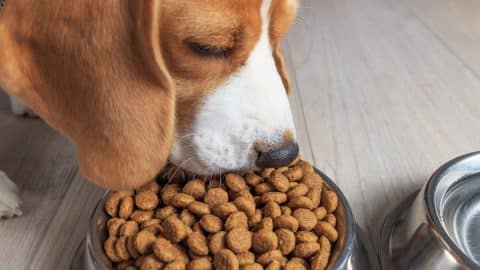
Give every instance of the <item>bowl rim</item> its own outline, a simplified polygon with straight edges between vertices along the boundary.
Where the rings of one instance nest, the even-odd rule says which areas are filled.
[[[324,173],[314,166],[313,167],[315,172],[319,174],[328,188],[335,192],[343,208],[345,219],[345,236],[340,244],[342,248],[334,263],[330,265],[328,269],[341,269],[349,259],[351,255],[357,233],[356,222],[354,218],[353,213],[348,201],[343,193],[337,185]],[[103,205],[107,197],[113,190],[107,190],[98,201],[90,217],[89,224],[89,229],[87,233],[87,239],[86,248],[90,247],[92,250],[86,250],[90,256],[93,264],[101,269],[110,269],[109,266],[105,265],[106,262],[102,262],[102,256],[106,261],[106,258],[102,248],[103,245],[98,237],[94,237],[98,234],[98,218],[102,216],[109,216],[105,213]]]
[[[469,153],[455,158],[447,162],[434,172],[427,182],[424,194],[423,194],[426,205],[426,214],[429,221],[440,240],[445,246],[448,251],[462,264],[472,269],[478,268],[480,266],[462,251],[450,236],[443,224],[439,211],[438,198],[437,192],[442,182],[453,177],[447,173],[449,173],[457,167],[455,166],[466,165],[463,163],[469,163],[474,162],[478,164],[478,168],[476,169],[476,173],[471,173],[474,171],[472,167],[468,167],[471,171],[464,170],[462,175],[457,175],[457,182],[479,173],[480,173],[480,151]]]

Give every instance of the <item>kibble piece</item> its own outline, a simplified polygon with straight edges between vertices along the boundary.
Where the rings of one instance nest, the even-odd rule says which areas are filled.
[[[212,188],[207,191],[204,197],[204,200],[211,208],[218,204],[223,203],[227,203],[228,201],[228,194],[224,189],[220,188]]]
[[[281,270],[282,266],[280,262],[278,261],[274,261],[270,263],[265,269],[266,270]]]
[[[225,202],[227,203],[222,203],[215,205],[212,209],[213,214],[223,219],[227,218],[231,213],[239,211],[238,210],[236,206],[236,205],[230,202]]]
[[[226,233],[225,231],[221,231],[219,232],[214,234],[210,237],[209,242],[209,247],[210,251],[212,254],[216,254],[219,251],[225,248],[225,239]]]
[[[141,256],[139,257],[135,260],[134,265],[139,268],[140,268],[142,263],[146,256]]]
[[[118,270],[122,270],[129,269],[127,268],[131,266],[134,267],[136,269],[133,265],[133,262],[131,261],[126,261],[122,262],[116,265],[116,269]]]
[[[155,212],[154,217],[158,219],[163,220],[172,215],[176,214],[177,211],[174,206],[168,205],[164,207],[159,209]]]
[[[253,201],[249,198],[244,196],[240,196],[234,200],[234,203],[238,209],[239,210],[245,212],[249,217],[255,214],[256,206],[254,201]]]
[[[309,190],[308,186],[302,183],[299,183],[294,187],[289,190],[287,194],[289,199],[291,199],[295,197],[304,196],[309,192]]]
[[[290,181],[298,181],[303,177],[303,173],[301,169],[302,168],[296,167],[292,167],[294,168],[289,168],[288,170],[284,172],[284,174],[289,180]]]
[[[170,184],[163,187],[164,188],[160,191],[162,202],[166,205],[170,205],[172,197],[179,192],[180,192],[180,187],[176,184]]]
[[[262,203],[267,203],[271,201],[275,202],[278,204],[282,204],[286,202],[287,200],[287,196],[285,193],[279,192],[266,192],[268,193],[264,193],[261,198]]]
[[[107,225],[107,229],[109,233],[109,236],[118,236],[119,234],[120,228],[123,227],[121,226],[127,222],[123,219],[119,218],[112,218],[108,220]]]
[[[187,234],[186,226],[180,219],[175,216],[170,216],[162,222],[163,234],[167,239],[175,243],[177,243],[181,241],[186,238]]]
[[[143,255],[151,252],[152,250],[152,245],[156,239],[155,235],[151,232],[147,230],[142,230],[135,236],[135,240],[134,241],[135,247],[138,252]]]
[[[258,253],[264,253],[268,251],[274,250],[278,248],[278,242],[279,242],[276,234],[270,230],[265,229],[261,229],[254,233],[253,238],[253,250]]]
[[[132,213],[134,208],[134,201],[132,196],[126,196],[121,199],[119,207],[118,214],[119,217],[127,220]]]
[[[205,256],[208,255],[209,251],[208,244],[206,237],[202,234],[198,232],[192,232],[187,238],[187,244],[190,250],[197,255],[201,256]]]
[[[135,196],[135,203],[137,207],[143,210],[152,210],[156,208],[159,202],[159,199],[156,193],[152,191],[148,190],[143,190],[145,191],[138,192]]]
[[[223,224],[222,220],[218,217],[210,214],[206,215],[204,215],[200,220],[200,224],[204,230],[210,233],[215,233],[221,231],[223,228]]]
[[[263,218],[261,222],[260,222],[258,226],[258,230],[264,229],[265,230],[273,231],[273,219],[269,217],[264,217],[266,218]]]
[[[299,229],[302,230],[310,231],[311,230],[315,227],[317,223],[317,219],[314,213],[310,210],[302,208],[298,208],[300,209],[296,209],[293,213],[293,217],[295,217],[299,223]]]
[[[249,173],[245,175],[245,177],[247,184],[251,186],[255,186],[263,182],[263,178],[257,175],[258,174],[251,173]]]
[[[314,270],[324,270],[328,265],[329,259],[331,252],[331,244],[329,240],[325,237],[321,236],[319,241],[321,248],[313,258],[311,262],[311,269]]]
[[[282,214],[283,215],[292,215],[292,211],[290,207],[286,206],[281,206]]]
[[[135,246],[135,236],[129,236],[127,239],[127,249],[131,257],[135,259],[139,257],[140,257],[140,255],[137,250]]]
[[[320,251],[320,245],[317,243],[305,242],[303,243],[298,243],[295,248],[294,252],[294,256],[303,258],[307,258],[311,256],[317,252],[319,249]]]
[[[210,209],[208,205],[204,203],[195,201],[188,206],[189,211],[198,216],[202,216],[208,214],[210,214]]]
[[[239,265],[238,260],[234,253],[230,250],[226,249],[222,249],[215,254],[214,259],[214,263],[213,261],[216,270],[239,270]]]
[[[305,270],[309,269],[309,265],[308,264],[304,259],[300,258],[294,257],[287,262],[283,269],[286,270]]]
[[[115,245],[117,238],[113,236],[110,236],[104,243],[104,248],[106,256],[113,262],[119,262],[123,260],[116,254]]]
[[[233,229],[227,233],[225,239],[227,247],[235,253],[240,253],[248,251],[252,246],[252,234],[248,229],[242,228],[235,228]]]
[[[153,244],[153,251],[157,258],[166,263],[176,260],[177,250],[172,243],[168,240],[162,237],[161,237],[157,239],[156,239]]]
[[[239,197],[243,196],[246,197],[251,200],[254,201],[254,197],[250,191],[250,190],[246,189],[248,190],[243,190],[234,194],[236,195],[230,199],[234,200]]]
[[[320,186],[321,187],[316,187],[310,188],[310,189],[307,194],[307,198],[308,196],[312,201],[314,204],[314,208],[320,207],[319,206],[321,202],[322,187]]]
[[[271,192],[275,190],[274,186],[272,184],[268,183],[261,183],[255,186],[255,192],[260,195],[265,193],[267,192]]]
[[[115,252],[118,257],[123,261],[130,259],[130,255],[127,248],[127,237],[125,236],[121,236],[123,237],[118,238],[116,242],[115,243]]]
[[[295,234],[291,231],[287,229],[279,229],[274,232],[277,236],[279,243],[279,249],[282,253],[283,255],[287,255],[291,253],[294,250],[295,246]]]
[[[105,200],[105,202],[104,206],[105,210],[111,217],[115,217],[117,216],[120,203],[121,199],[126,196],[130,196],[132,193],[128,191],[116,191],[111,193],[110,193]]]
[[[182,208],[186,208],[191,203],[195,200],[194,197],[188,194],[183,193],[179,192],[181,193],[176,193],[171,199],[171,205],[175,207]]]
[[[240,270],[262,270],[264,269],[263,266],[257,263],[253,263],[251,264],[247,264],[240,267]]]
[[[213,268],[213,266],[210,260],[206,257],[202,257],[202,258],[195,259],[189,262],[189,263],[187,266],[187,270],[212,270]]]
[[[179,218],[180,220],[189,227],[192,227],[193,225],[197,220],[195,216],[186,209],[185,209],[180,213]]]
[[[231,213],[228,217],[225,222],[225,230],[228,231],[232,230],[235,228],[239,228],[248,229],[248,218],[244,212],[238,211],[237,212]]]
[[[151,226],[156,225],[161,223],[161,220],[156,218],[152,218],[152,219],[145,221],[140,224],[140,229],[144,229]]]
[[[304,174],[309,173],[315,173],[313,166],[308,162],[303,160],[301,160],[294,166],[301,168],[301,169]]]
[[[186,264],[183,262],[179,261],[175,261],[170,263],[169,263],[162,269],[165,270],[185,270],[186,268]]]
[[[159,193],[161,188],[159,184],[154,180],[150,182],[138,189],[137,192],[139,192],[147,190],[151,191],[158,194]]]
[[[232,191],[237,192],[248,189],[247,185],[244,178],[241,176],[237,174],[232,173],[228,173],[225,178],[225,182],[227,187],[231,189]]]
[[[154,212],[150,210],[148,211],[139,210],[135,210],[130,216],[130,219],[138,223],[141,223],[151,219],[153,217],[154,213]]]
[[[318,207],[320,208],[317,208],[313,211],[316,216],[318,220],[323,220],[327,214],[327,210],[323,207]]]
[[[255,261],[255,256],[252,252],[248,251],[246,252],[245,252],[237,254],[237,258],[240,266],[242,266],[248,264],[253,264]]]
[[[206,190],[205,183],[203,180],[199,179],[195,179],[188,181],[185,185],[182,190],[183,193],[188,194],[192,196],[197,200],[202,200],[205,194]]]
[[[325,236],[330,242],[335,243],[338,238],[338,233],[334,227],[329,223],[324,221],[319,221],[314,229],[317,234],[318,235]]]
[[[266,178],[270,177],[270,175],[276,170],[273,168],[264,168],[261,172],[261,177]]]
[[[289,187],[289,189],[291,189],[297,186],[298,185],[300,184],[297,182],[290,182]]]
[[[275,171],[269,179],[269,181],[275,189],[281,192],[287,192],[289,188],[290,184],[288,178],[281,173]]]
[[[163,268],[164,264],[156,259],[155,256],[151,255],[145,256],[141,263],[140,268],[140,270],[159,270]]]
[[[301,208],[312,209],[314,208],[314,204],[312,200],[306,196],[298,196],[291,199],[290,199],[289,203],[289,207],[294,208]]]
[[[324,219],[324,221],[330,224],[334,227],[336,226],[336,218],[334,214],[327,214]]]
[[[322,193],[321,198],[321,202],[322,206],[324,206],[327,211],[327,213],[332,213],[337,209],[338,205],[338,198],[335,192],[326,190],[323,190]]]
[[[321,187],[323,183],[323,180],[320,175],[314,172],[307,172],[303,174],[302,182],[305,184],[310,188],[317,187]]]
[[[279,216],[283,213],[282,212],[280,207],[276,202],[270,201],[263,207],[263,213],[265,217],[269,217],[274,218]]]
[[[262,265],[265,266],[276,260],[277,261],[278,261],[282,260],[283,256],[280,250],[274,250],[264,253],[258,257],[256,261]]]
[[[309,242],[314,243],[318,241],[318,237],[314,232],[306,231],[298,231],[295,233],[296,241],[299,242]]]
[[[262,211],[260,209],[256,209],[254,213],[254,215],[250,216],[248,222],[249,227],[254,227],[258,225],[262,220]]]
[[[119,235],[122,236],[132,236],[136,234],[138,232],[139,228],[138,223],[137,223],[134,221],[126,221],[120,228]]]
[[[288,229],[294,232],[295,232],[298,230],[299,224],[297,220],[292,216],[287,216],[283,215],[274,219],[274,227],[277,228],[283,228]]]

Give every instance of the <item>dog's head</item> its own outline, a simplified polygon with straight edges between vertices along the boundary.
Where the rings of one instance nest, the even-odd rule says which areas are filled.
[[[238,1],[192,0],[185,1],[167,0],[146,0],[133,3],[123,3],[119,9],[107,10],[108,5],[92,6],[80,15],[71,14],[69,5],[64,9],[70,17],[59,23],[56,36],[50,29],[31,37],[28,59],[35,67],[28,69],[31,80],[13,90],[54,126],[61,130],[75,142],[78,151],[80,167],[87,177],[101,186],[116,188],[136,187],[153,178],[169,159],[173,163],[198,174],[216,174],[228,170],[249,170],[261,167],[272,167],[286,165],[296,157],[298,150],[292,116],[287,96],[290,84],[280,48],[281,40],[292,23],[296,7],[296,0],[246,0]]]

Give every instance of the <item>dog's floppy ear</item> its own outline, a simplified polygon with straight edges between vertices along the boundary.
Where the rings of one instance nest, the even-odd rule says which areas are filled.
[[[278,71],[280,75],[285,88],[287,92],[287,94],[290,93],[290,92],[292,88],[290,76],[286,67],[284,57],[282,52],[280,43],[277,43],[274,48],[273,55],[276,65]]]

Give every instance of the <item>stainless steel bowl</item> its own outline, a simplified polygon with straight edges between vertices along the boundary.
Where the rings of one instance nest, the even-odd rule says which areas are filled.
[[[421,190],[408,198],[402,203],[387,217],[380,234],[379,251],[382,269],[389,270],[407,270],[427,269],[431,270],[470,269],[480,269],[480,152],[474,152],[457,158],[447,163],[435,172]]]
[[[358,226],[355,221],[350,207],[345,197],[338,187],[334,184],[332,180],[318,170],[317,171],[324,178],[326,186],[335,192],[338,196],[339,200],[337,227],[340,237],[334,247],[332,254],[331,261],[327,269],[330,270],[374,270],[379,269],[378,257],[375,255],[372,247],[366,239],[365,234]],[[79,247],[72,262],[71,270],[108,270],[112,269],[112,265],[104,254],[102,244],[106,237],[106,224],[107,216],[103,209],[106,194],[98,203],[91,217],[89,232],[85,240]]]

